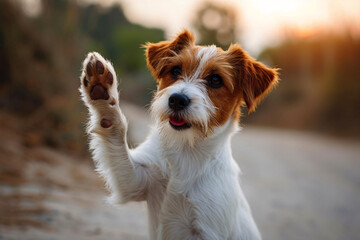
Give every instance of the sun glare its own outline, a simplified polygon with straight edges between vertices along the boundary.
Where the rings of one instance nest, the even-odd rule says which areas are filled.
[[[266,13],[264,12],[271,13],[280,13],[284,14],[294,12],[304,3],[304,1],[300,1],[292,0],[293,1],[285,0],[274,0],[270,1],[264,0],[253,0],[253,4],[255,4],[261,12]]]
[[[316,33],[316,29],[310,26],[301,26],[297,28],[294,28],[295,31],[294,31],[297,36],[301,38],[306,38],[311,36],[315,34]]]

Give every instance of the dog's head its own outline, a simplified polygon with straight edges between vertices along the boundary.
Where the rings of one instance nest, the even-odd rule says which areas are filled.
[[[172,41],[164,41],[157,43],[147,43],[146,48],[147,64],[158,84],[158,88],[152,103],[151,111],[160,125],[161,131],[176,138],[181,138],[192,143],[197,139],[211,135],[216,127],[220,127],[230,120],[239,121],[240,115],[240,106],[245,103],[249,111],[253,111],[261,99],[265,96],[278,80],[276,69],[271,69],[254,60],[237,44],[232,45],[225,51],[215,46],[198,46],[194,44],[194,38],[192,34],[185,30]],[[170,134],[176,131],[178,134]]]

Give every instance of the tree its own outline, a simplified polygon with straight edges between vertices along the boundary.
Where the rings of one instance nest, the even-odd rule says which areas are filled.
[[[207,45],[214,44],[221,47],[225,49],[233,42],[237,42],[238,38],[236,33],[239,22],[237,13],[232,6],[228,5],[218,4],[207,2],[203,7],[198,10],[197,16],[193,22],[194,27],[198,34],[199,34],[200,44]]]

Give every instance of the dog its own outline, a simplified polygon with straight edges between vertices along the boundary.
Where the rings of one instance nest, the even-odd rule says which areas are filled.
[[[252,216],[251,211],[240,187],[239,178],[240,169],[232,156],[230,143],[232,135],[238,131],[242,105],[246,105],[249,112],[254,111],[258,103],[272,88],[278,81],[277,69],[269,68],[253,59],[238,44],[232,44],[226,51],[213,45],[209,46],[199,46],[194,44],[194,35],[185,29],[171,41],[145,44],[147,64],[158,85],[150,108],[154,121],[154,126],[146,140],[136,148],[130,149],[127,142],[127,121],[119,106],[118,82],[112,64],[96,52],[89,53],[83,63],[80,92],[83,100],[89,111],[90,117],[87,129],[90,139],[90,147],[97,170],[103,177],[111,193],[109,201],[114,204],[121,204],[130,201],[147,201],[150,239],[197,239],[222,240],[226,239],[259,240],[261,236]]]

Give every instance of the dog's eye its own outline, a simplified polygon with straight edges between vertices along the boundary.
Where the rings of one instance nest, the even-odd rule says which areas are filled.
[[[181,66],[177,66],[173,67],[171,71],[171,75],[173,79],[176,79],[181,75],[182,71],[180,67]]]
[[[219,87],[223,86],[223,81],[221,77],[219,75],[215,74],[213,75],[211,75],[208,80],[208,83],[210,87],[215,88],[221,88]]]

